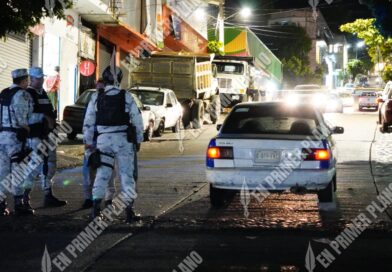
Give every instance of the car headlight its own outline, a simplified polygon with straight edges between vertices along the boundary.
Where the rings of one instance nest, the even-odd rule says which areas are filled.
[[[291,106],[295,106],[299,104],[300,102],[300,100],[298,96],[294,95],[288,95],[285,99],[286,104],[290,105]]]
[[[322,106],[325,102],[326,97],[323,95],[315,95],[313,99],[313,104],[316,106]]]

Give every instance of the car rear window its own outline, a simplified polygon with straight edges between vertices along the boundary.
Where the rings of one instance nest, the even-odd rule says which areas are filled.
[[[290,135],[312,135],[312,133],[318,126],[317,116],[315,110],[311,108],[299,108],[281,107],[273,105],[274,106],[246,107],[244,106],[235,108],[228,117],[222,128],[222,133],[227,134],[275,134],[279,135],[283,134]]]
[[[87,90],[83,92],[79,97],[76,102],[76,104],[84,106],[88,106],[87,105],[89,102],[93,93],[95,92],[93,91]]]

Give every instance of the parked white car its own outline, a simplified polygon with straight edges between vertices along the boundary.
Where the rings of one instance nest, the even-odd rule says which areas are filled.
[[[234,190],[250,190],[255,192],[268,190],[270,191],[317,192],[320,202],[332,202],[334,192],[336,188],[336,146],[331,134],[341,134],[345,130],[341,127],[330,128],[325,122],[321,113],[310,104],[300,104],[292,106],[284,102],[266,102],[264,103],[244,103],[236,105],[226,119],[222,127],[218,125],[219,132],[217,136],[211,140],[207,150],[206,169],[207,180],[210,184],[210,198],[212,206],[221,206],[226,202],[227,191]]]
[[[155,122],[156,116],[155,115],[149,106],[146,106],[142,104],[142,103],[137,96],[132,93],[132,95],[137,106],[141,112],[144,128],[144,140],[147,141],[151,141],[154,132]]]
[[[183,109],[180,103],[177,99],[175,94],[172,90],[168,89],[153,87],[139,86],[131,89],[131,92],[137,96],[144,105],[150,107],[152,112],[154,112],[155,116],[154,132],[155,136],[161,136],[166,128],[172,128],[173,133],[179,130],[182,118]]]

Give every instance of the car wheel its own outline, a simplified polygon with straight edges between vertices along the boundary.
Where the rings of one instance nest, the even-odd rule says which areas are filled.
[[[216,124],[218,121],[220,115],[221,109],[221,105],[220,96],[218,95],[214,95],[211,97],[210,114],[210,118],[213,124]]]
[[[144,140],[147,141],[151,141],[154,133],[154,123],[155,122],[151,121],[150,120],[149,125],[145,133],[144,134]]]
[[[319,202],[332,202],[333,200],[333,196],[335,191],[334,186],[336,183],[336,177],[334,177],[330,182],[326,188],[318,191],[317,193]]]
[[[164,134],[165,127],[164,120],[160,120],[162,121],[160,122],[158,128],[154,133],[154,135],[158,137],[162,136],[163,132]]]
[[[175,125],[175,126],[172,127],[172,132],[174,133],[178,133],[180,131],[181,127],[181,116],[177,121]]]
[[[75,140],[77,135],[77,133],[73,131],[74,132],[72,132],[68,134],[67,133],[67,138],[70,140]]]
[[[225,204],[225,200],[226,190],[217,188],[214,188],[210,183],[210,202],[213,207],[221,207]]]

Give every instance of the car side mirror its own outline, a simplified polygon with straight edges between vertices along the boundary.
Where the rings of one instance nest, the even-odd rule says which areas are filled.
[[[173,106],[173,104],[169,103],[165,106],[168,108],[172,108]]]
[[[344,134],[344,128],[342,127],[334,127],[332,131],[332,134]]]
[[[217,131],[218,131],[222,128],[222,124],[218,124],[216,127]]]
[[[151,107],[147,106],[143,106],[142,110],[143,109],[145,111],[150,111],[151,109]]]

